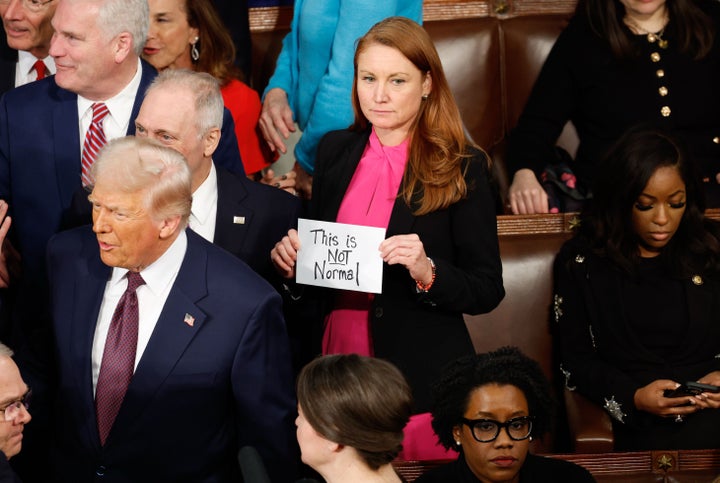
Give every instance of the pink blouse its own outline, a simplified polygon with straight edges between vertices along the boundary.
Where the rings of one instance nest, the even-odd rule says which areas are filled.
[[[408,139],[396,146],[382,146],[373,128],[366,147],[344,196],[337,215],[337,222],[367,226],[387,228],[391,214],[403,176],[408,155]],[[368,321],[368,313],[372,299],[372,294],[348,291],[341,291],[336,298],[335,307],[326,320],[323,342],[323,354],[344,353],[355,353],[363,355],[372,355],[372,344]]]
[[[387,228],[406,166],[408,154],[408,139],[396,146],[382,146],[373,128],[367,145],[340,206],[336,222]],[[334,308],[327,318],[323,340],[323,354],[352,353],[369,356],[373,356],[371,335],[369,328],[369,309],[372,302],[372,294],[342,290],[337,296]],[[457,454],[440,446],[431,426],[431,413],[414,414],[404,429],[403,450],[398,458],[407,460],[428,459],[455,459]]]

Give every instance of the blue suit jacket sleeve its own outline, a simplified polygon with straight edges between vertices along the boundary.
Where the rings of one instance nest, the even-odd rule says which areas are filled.
[[[238,348],[232,371],[233,390],[237,407],[239,444],[240,448],[247,445],[255,447],[261,455],[273,482],[295,481],[296,444],[293,428],[294,411],[288,415],[288,407],[294,407],[293,380],[289,360],[289,350],[284,319],[281,310],[282,304],[278,293],[273,293],[258,305],[248,324]]]

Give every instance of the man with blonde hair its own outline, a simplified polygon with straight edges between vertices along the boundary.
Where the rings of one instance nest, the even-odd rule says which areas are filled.
[[[279,481],[290,481],[292,471],[294,399],[288,342],[278,293],[244,263],[185,228],[191,209],[191,174],[183,156],[176,151],[146,139],[129,137],[109,142],[93,166],[94,185],[90,196],[94,225],[58,233],[49,243],[49,265],[59,377],[57,407],[64,417],[56,418],[54,473],[56,480],[77,483],[96,481],[99,475],[104,482],[179,481],[238,482],[237,452],[241,446],[255,446]]]

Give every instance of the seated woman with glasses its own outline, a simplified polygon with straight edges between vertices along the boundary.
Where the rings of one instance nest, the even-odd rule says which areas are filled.
[[[463,483],[536,482],[573,483],[594,482],[593,478],[587,470],[568,462],[529,454],[529,445],[533,435],[540,436],[550,427],[553,404],[549,384],[538,363],[521,353],[517,348],[506,347],[492,352],[463,357],[449,364],[433,388],[432,424],[440,443],[459,452],[457,461],[431,470],[418,479],[417,483]]]
[[[329,483],[343,483],[402,482],[401,477],[395,471],[391,464],[402,448],[403,429],[410,417],[412,402],[411,390],[400,371],[388,361],[351,354],[325,356],[316,359],[303,368],[298,378],[297,389],[298,406],[297,435],[302,461],[312,467]]]

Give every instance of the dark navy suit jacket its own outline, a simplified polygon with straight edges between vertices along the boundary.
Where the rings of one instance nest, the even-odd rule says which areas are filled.
[[[280,278],[273,266],[270,257],[270,251],[281,238],[286,235],[289,229],[296,227],[301,208],[301,204],[299,199],[282,190],[249,180],[244,176],[237,176],[222,168],[217,168],[218,201],[214,239],[214,243],[246,262],[254,270],[277,288]]]
[[[96,239],[89,226],[58,233],[48,244],[59,386],[55,437],[56,441],[53,473],[59,481],[78,483],[96,481],[96,474],[103,473],[102,482],[239,482],[236,454],[241,445],[256,446],[271,472],[274,481],[288,481],[292,477],[294,437],[292,421],[295,413],[291,370],[280,296],[246,264],[187,229],[188,251],[154,330],[138,365],[105,446],[99,446],[91,373],[91,350],[98,314],[111,268],[102,263]],[[186,322],[188,315],[194,319],[192,326]]]

